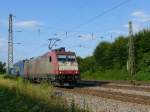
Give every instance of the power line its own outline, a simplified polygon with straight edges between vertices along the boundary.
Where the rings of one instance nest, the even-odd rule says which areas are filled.
[[[83,10],[83,9],[89,1],[84,1],[86,2],[83,2],[80,6],[75,9],[79,9],[78,10],[80,9],[80,11]],[[56,25],[60,23],[65,20],[66,20],[66,14],[65,16],[66,12],[64,15],[58,22],[54,23],[54,25]],[[75,13],[72,13],[76,15],[76,14],[80,14],[79,13],[78,11],[75,11]],[[73,17],[72,15],[71,18]]]
[[[92,18],[85,22],[80,24],[77,26],[71,29],[72,30],[79,28],[82,26],[84,26],[92,22],[98,18],[99,18],[108,13],[114,10],[115,9],[116,9],[125,4],[129,2],[130,1],[132,0],[126,0],[118,4],[117,5],[110,8],[106,10]]]
[[[60,33],[56,33],[56,32],[53,34],[53,36],[58,37],[59,36],[60,37],[60,36],[64,38],[65,36],[67,40],[67,37],[75,36],[75,35],[81,35],[81,34],[79,34],[79,32],[89,33],[91,36],[92,39],[94,35],[93,32],[90,32],[90,31],[70,31],[68,32],[66,29],[56,28],[56,27],[47,26],[47,25],[40,25],[35,27],[37,27],[37,33],[38,33],[38,37],[40,37],[41,36],[41,31],[42,29],[55,29],[55,30],[62,30],[63,32],[60,34]],[[101,35],[101,34],[98,34],[96,33],[97,35]],[[72,33],[75,33],[75,34],[72,34]],[[99,37],[97,37],[98,39]],[[24,21],[24,20],[23,20]],[[70,34],[71,33],[71,34]]]
[[[82,33],[87,33],[91,34],[94,33],[90,31],[80,30],[74,30],[70,31],[67,29],[60,28],[46,25],[42,24],[43,25],[39,25],[34,28],[38,28],[36,29],[37,33],[37,36],[40,37],[41,35],[42,28],[43,29],[48,30],[49,33],[49,30],[60,30],[60,31],[64,33],[62,34],[63,33],[60,34],[54,31],[52,32],[54,32],[54,36],[61,36],[70,37],[76,35],[81,35],[78,33],[84,32]],[[27,21],[25,19],[21,19],[19,18],[19,21]],[[100,33],[98,32],[94,32],[95,34]],[[74,33],[76,34],[71,34],[70,36],[70,33]],[[15,16],[15,18],[18,18],[18,17]]]
[[[49,30],[55,30],[60,31],[64,33],[63,35],[66,35],[66,38],[68,34],[69,36],[69,33],[91,33],[89,34],[93,33],[90,31],[82,30],[72,30],[71,32],[71,30],[58,27],[51,26],[43,24],[40,25],[38,25],[34,27],[38,29],[36,29],[38,36],[38,37],[42,35],[41,34],[42,29],[48,30],[49,33]],[[29,21],[26,19],[24,19],[17,16],[13,16],[17,19],[14,21],[14,23],[18,21]],[[58,36],[60,34],[55,31],[53,31],[56,35],[56,32]],[[99,33],[98,30],[97,32],[92,32],[94,33]]]
[[[104,11],[96,16],[92,18],[88,21],[79,25],[78,27],[77,25],[77,28],[85,25],[93,21],[98,18],[111,11],[123,5],[128,2],[130,1],[128,0],[124,0],[126,1],[122,2],[115,6]],[[65,29],[53,27],[45,25],[40,25],[36,27],[39,28],[49,29],[62,30],[64,32],[65,36],[65,37],[69,37],[73,35],[69,35],[70,32],[82,32],[82,31],[76,31],[74,30],[70,31]],[[39,38],[41,33],[40,32],[40,30],[42,29],[38,29],[38,34]],[[93,31],[91,36],[93,39],[93,34],[94,36]],[[102,37],[105,38],[103,36],[99,37],[102,38]],[[83,33],[84,32],[86,31],[83,31]],[[98,36],[97,38],[99,38]]]
[[[53,29],[57,30],[60,30],[66,33],[67,32],[66,38],[68,34],[68,33],[73,32],[90,32],[88,31],[75,31],[74,29],[80,28],[80,27],[88,24],[100,17],[108,13],[121,6],[124,5],[124,4],[129,2],[131,0],[126,0],[122,2],[106,10],[92,18],[85,22],[80,24],[77,26],[73,28],[71,29],[73,30],[62,29],[64,28],[58,28],[50,26],[45,25],[41,25],[35,26],[39,29],[40,28],[48,29],[55,30]],[[85,5],[85,4],[84,2],[83,5],[81,7],[82,9]],[[38,29],[38,35],[40,34]],[[15,17],[16,19],[16,16]]]

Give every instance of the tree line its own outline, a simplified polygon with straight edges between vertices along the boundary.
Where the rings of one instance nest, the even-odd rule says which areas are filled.
[[[79,64],[79,67],[81,74],[87,72],[93,73],[99,71],[105,71],[113,69],[123,70],[126,72],[127,72],[126,68],[127,66],[128,54],[128,42],[129,36],[119,36],[114,42],[110,42],[104,41],[99,43],[96,47],[94,51],[92,56],[89,56],[85,58],[78,57],[77,59]],[[150,73],[150,30],[143,30],[133,35],[135,52],[136,71],[136,73],[140,71]]]
[[[0,62],[0,74],[6,73],[6,63],[1,61]]]

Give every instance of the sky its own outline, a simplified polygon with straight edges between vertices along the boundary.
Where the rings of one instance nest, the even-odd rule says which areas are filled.
[[[8,26],[8,18],[10,13],[13,14],[13,30],[14,52],[14,62],[20,60],[29,58],[39,56],[49,51],[48,46],[49,43],[48,38],[58,38],[62,41],[57,42],[55,48],[64,47],[68,50],[73,51],[79,56],[84,57],[92,55],[93,52],[96,47],[101,41],[105,41],[112,42],[120,35],[128,36],[128,22],[131,21],[133,22],[133,32],[135,33],[145,28],[150,28],[150,0],[0,0],[0,60],[7,63]],[[18,42],[22,44],[17,45]]]

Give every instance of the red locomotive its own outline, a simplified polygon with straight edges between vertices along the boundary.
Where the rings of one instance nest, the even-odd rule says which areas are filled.
[[[65,50],[65,48],[61,48],[53,50],[50,52],[46,53],[43,55],[36,58],[32,58],[29,60],[18,61],[20,62],[18,63],[23,63],[21,65],[17,63],[15,64],[14,65],[14,74],[22,76],[24,76],[25,79],[32,80],[38,82],[42,81],[40,80],[45,80],[49,81],[62,85],[67,84],[71,85],[77,83],[80,77],[79,73],[78,64],[77,62],[75,53],[73,52],[68,51],[67,53]],[[23,70],[21,69],[25,70],[23,72],[18,70]],[[22,67],[24,68],[19,68]]]

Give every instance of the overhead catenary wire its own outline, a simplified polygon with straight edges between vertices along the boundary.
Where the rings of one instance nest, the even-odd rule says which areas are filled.
[[[81,30],[83,31],[78,30],[74,31],[76,30],[72,31],[70,31],[65,29],[53,27],[45,25],[39,25],[35,27],[37,27],[37,31],[36,29],[37,33],[37,36],[40,37],[41,35],[41,30],[44,29],[50,29],[61,30],[62,31],[61,35],[60,33],[55,33],[57,32],[53,33],[54,35],[52,36],[66,37],[71,37],[77,35],[83,35],[78,33],[84,32],[85,33],[91,34],[92,38],[94,34],[95,35],[99,35],[100,36],[95,36],[98,38],[102,37],[100,35],[102,35],[97,33],[99,32],[96,33],[95,31],[93,35],[93,32],[89,31],[85,31]],[[15,17],[16,19],[16,16]]]
[[[88,24],[92,22],[98,18],[99,18],[108,13],[122,6],[132,0],[126,0],[110,8],[105,10],[99,14],[93,17],[87,21],[83,23],[79,24],[79,25],[72,28],[71,31],[79,28]]]
[[[35,26],[36,32],[37,32],[37,36],[40,37],[41,35],[41,33],[42,29],[51,30],[57,30],[61,31],[61,35],[59,32],[53,31],[54,32],[50,34],[54,34],[54,36],[59,36],[70,37],[76,35],[81,35],[81,33],[86,33],[90,34],[94,33],[90,31],[80,30],[74,30],[70,31],[67,29],[59,28],[55,27],[42,24],[40,25]],[[24,19],[20,19],[19,17],[19,21],[27,21]],[[96,33],[95,31],[94,34],[99,35],[101,34],[97,34],[100,32],[97,31]],[[16,15],[15,18],[18,18]]]
[[[88,24],[92,22],[98,18],[101,17],[106,14],[114,10],[115,9],[119,8],[120,7],[126,3],[127,3],[131,0],[126,0],[122,2],[106,10],[92,18],[85,22],[80,24],[79,25],[75,27],[70,30],[67,30],[63,29],[63,31],[67,34],[66,37],[70,37],[68,34],[71,32],[83,32],[81,31],[75,31],[76,29]],[[88,32],[90,31],[82,31],[84,32]],[[44,27],[43,25],[42,27]],[[48,26],[47,28],[49,28]],[[92,33],[93,33],[94,32],[92,32]],[[72,35],[71,34],[71,36],[72,36]],[[90,33],[91,33],[91,32],[90,32]]]
[[[92,22],[98,18],[99,18],[108,13],[121,6],[130,1],[131,0],[126,0],[122,2],[106,10],[105,10],[99,14],[85,22],[80,24],[72,29],[70,30],[68,30],[66,29],[53,27],[42,24],[37,26],[38,30],[38,35],[40,38],[41,32],[41,30],[44,29],[60,30],[64,32],[63,36],[66,37],[70,37],[76,35],[80,35],[78,34],[69,34],[74,32],[75,33],[83,32],[87,32],[91,35],[92,39],[96,39],[92,37],[96,37],[98,39],[99,38],[103,39],[105,37],[100,35],[98,36],[94,36],[97,35],[94,31],[94,33],[89,31],[78,31],[80,30],[75,31],[76,29],[88,24]],[[63,35],[59,35],[57,32],[57,36],[61,36]]]
[[[82,9],[83,11],[83,9],[87,4],[89,1],[87,1],[89,0],[85,1],[81,4],[80,5],[78,4],[79,7],[75,8],[81,11]],[[56,25],[60,23],[65,20],[66,20],[66,12],[63,16],[64,17],[60,17],[62,18],[57,22],[53,24]],[[80,13],[81,12],[75,11],[73,14],[75,15]],[[69,16],[72,17],[74,16]],[[68,16],[68,15],[67,14],[67,16]]]
[[[121,2],[118,4],[110,8],[105,10],[99,14],[93,17],[87,21],[83,23],[82,23],[75,27],[70,30],[65,29],[61,28],[57,28],[55,27],[49,26],[42,24],[37,26],[37,28],[51,29],[55,30],[53,29],[57,30],[61,30],[61,31],[69,33],[70,32],[87,32],[92,33],[89,31],[75,31],[75,29],[79,28],[92,22],[98,18],[116,9],[129,2],[130,1],[132,0],[126,0],[122,2]],[[81,5],[81,8],[85,5],[85,3],[82,7]],[[16,19],[16,16],[15,17]]]

